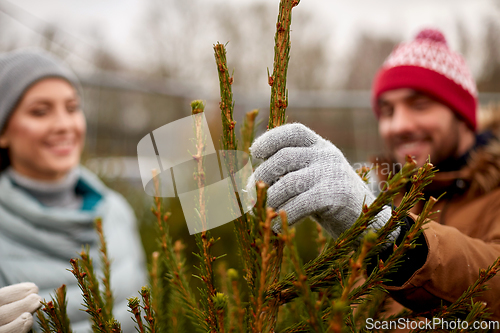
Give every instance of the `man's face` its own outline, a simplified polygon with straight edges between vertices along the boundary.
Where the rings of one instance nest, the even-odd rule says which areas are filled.
[[[379,123],[379,132],[394,161],[404,165],[406,154],[414,157],[418,166],[422,166],[430,155],[431,163],[436,165],[451,157],[458,157],[469,149],[473,142],[473,135],[471,130],[467,128],[464,122],[458,119],[453,111],[445,105],[422,93],[409,89],[398,89],[384,92],[377,101],[380,112]]]

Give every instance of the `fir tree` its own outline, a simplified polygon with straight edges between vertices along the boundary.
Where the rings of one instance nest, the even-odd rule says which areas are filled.
[[[499,260],[481,272],[477,281],[453,304],[425,313],[406,311],[394,316],[385,316],[384,309],[388,296],[381,286],[402,262],[405,252],[414,248],[436,200],[432,198],[427,201],[422,213],[390,256],[384,261],[376,259],[387,237],[401,222],[416,203],[424,199],[422,190],[431,182],[435,171],[429,162],[419,169],[413,160],[409,159],[401,171],[390,178],[385,188],[370,206],[366,206],[353,226],[336,240],[327,240],[319,226],[316,241],[318,257],[304,264],[298,255],[294,229],[288,227],[286,213],[274,211],[266,205],[266,184],[256,183],[257,198],[253,211],[233,221],[242,271],[232,268],[215,271],[214,262],[222,258],[213,256],[212,248],[218,242],[202,224],[203,231],[195,235],[199,252],[194,254],[199,259],[198,272],[195,276],[203,282],[197,294],[189,286],[182,241],[171,239],[168,226],[170,213],[166,211],[160,198],[155,196],[152,212],[156,218],[159,251],[153,253],[150,275],[151,286],[141,288],[138,296],[129,298],[129,308],[138,332],[181,332],[185,330],[181,318],[188,318],[200,332],[246,332],[250,333],[271,332],[366,332],[365,318],[393,320],[423,316],[437,316],[445,320],[463,318],[470,323],[488,318],[488,310],[484,304],[473,300],[484,289],[485,283],[496,274],[500,266]],[[109,262],[100,220],[95,224],[101,241],[100,251],[103,270],[102,290],[87,251],[81,251],[80,258],[71,260],[71,270],[83,292],[85,310],[91,316],[93,332],[121,332],[120,325],[112,316],[113,297],[111,292]],[[276,28],[273,72],[268,77],[271,93],[268,129],[285,124],[288,98],[286,81],[290,47],[290,30],[292,10],[299,2],[295,0],[281,0]],[[237,142],[233,112],[234,104],[231,86],[233,81],[227,66],[225,45],[218,43],[214,47],[220,85],[220,107],[223,130],[221,145],[222,150],[241,150],[247,152],[253,140],[257,109],[247,113],[241,128],[241,143]],[[38,312],[39,324],[43,332],[72,332],[65,310],[65,286],[56,290],[55,297]],[[367,231],[375,216],[409,183],[410,188],[386,225],[376,233]],[[194,176],[201,190],[205,186],[203,159],[204,138],[200,126],[195,125],[197,151],[192,155],[197,164]],[[204,191],[200,191],[197,208],[204,223],[205,199]],[[275,235],[270,226],[279,214],[282,225],[283,234]],[[204,112],[204,102],[194,101],[191,105],[193,115]],[[238,169],[237,160],[230,160],[229,167],[231,174]],[[244,278],[248,295],[243,295],[239,276]],[[368,169],[359,170],[359,176],[366,180]],[[367,265],[373,266],[367,274]]]

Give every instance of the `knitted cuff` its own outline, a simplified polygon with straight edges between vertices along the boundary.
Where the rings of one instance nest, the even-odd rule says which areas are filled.
[[[396,271],[385,276],[389,281],[384,284],[388,286],[401,286],[409,280],[417,270],[421,268],[426,262],[428,254],[428,247],[422,232],[417,239],[415,248],[409,250],[405,253],[404,257]],[[367,265],[367,274],[370,275],[378,264],[379,260],[386,261],[393,252],[393,247],[391,246],[382,251],[376,256],[372,257],[370,261]],[[404,224],[400,226],[401,231],[396,241],[396,245],[400,245],[403,241],[406,233],[412,226],[416,222],[410,217],[408,216],[403,220]]]

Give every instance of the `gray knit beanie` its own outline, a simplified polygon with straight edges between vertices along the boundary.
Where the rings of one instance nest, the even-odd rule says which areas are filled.
[[[43,50],[32,50],[22,50],[5,53],[0,55],[0,133],[2,132],[9,117],[24,94],[33,84],[42,79],[50,77],[55,77],[67,80],[80,94],[80,87],[77,77],[58,59]]]

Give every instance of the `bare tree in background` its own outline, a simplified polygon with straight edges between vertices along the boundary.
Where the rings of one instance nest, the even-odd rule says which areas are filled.
[[[324,29],[320,29],[315,25],[308,23],[314,20],[313,15],[309,12],[297,12],[292,23],[292,30],[294,25],[300,27],[300,33],[296,33],[297,31],[293,31],[292,39],[291,60],[289,68],[288,80],[290,88],[306,90],[328,90],[332,89],[332,80],[324,76],[330,74],[330,69],[336,64],[336,54],[327,51],[328,41],[331,32]]]
[[[93,41],[93,46],[91,53],[92,62],[95,68],[99,70],[103,70],[113,72],[123,72],[128,70],[120,61],[112,51],[107,45],[100,31],[95,28],[91,28],[89,32]]]
[[[369,90],[371,87],[373,79],[377,71],[397,43],[395,40],[363,34],[359,39],[356,47],[348,63],[349,69],[344,87],[347,90]]]
[[[211,8],[211,16],[214,17],[218,35],[221,43],[228,41],[228,66],[235,69],[235,84],[244,89],[254,90],[264,86],[267,81],[267,76],[266,67],[272,67],[273,55],[273,43],[275,14],[272,7],[268,4],[262,3],[255,3],[247,5],[219,5]]]
[[[459,20],[458,22],[457,20],[456,27],[457,31],[459,40],[459,52],[467,59],[471,50],[471,41],[463,21]]]
[[[267,75],[266,68],[271,67],[273,62],[274,24],[277,14],[276,8],[267,3],[236,4],[232,3],[208,3],[197,0],[175,1],[148,0],[149,9],[145,18],[145,27],[141,32],[142,43],[147,51],[151,63],[149,71],[167,77],[193,80],[216,77],[214,73],[215,68],[213,64],[212,45],[200,45],[197,36],[213,36],[213,42],[228,42],[228,66],[235,71],[235,85],[243,89],[251,91],[267,89]],[[291,24],[302,28],[294,30],[294,35],[288,82],[290,88],[313,89],[324,87],[324,77],[325,67],[330,66],[331,62],[325,55],[325,36],[317,33],[317,27],[309,27],[305,22],[311,19],[311,15],[306,12],[299,12]]]
[[[56,26],[51,24],[47,24],[40,29],[39,34],[39,41],[38,43],[39,47],[55,55],[59,58],[64,59],[68,56],[70,47],[61,34],[59,28]]]
[[[153,76],[168,77],[180,77],[194,74],[187,68],[182,68],[185,66],[192,66],[199,61],[199,56],[196,55],[197,45],[197,34],[206,30],[207,28],[206,24],[208,17],[203,11],[204,6],[202,2],[198,0],[185,0],[181,1],[167,0],[149,0],[147,4],[148,8],[139,36],[148,58],[148,74]],[[211,50],[211,45],[207,45],[207,51]],[[211,52],[207,52],[211,58]],[[192,77],[189,79],[196,79]]]
[[[500,24],[492,19],[487,22],[487,31],[484,43],[486,55],[483,67],[482,75],[478,81],[478,90],[484,92],[500,92]]]

